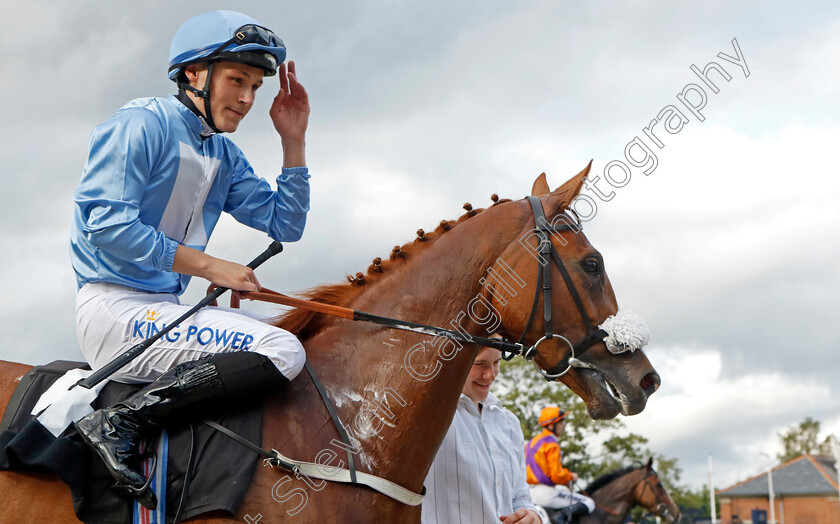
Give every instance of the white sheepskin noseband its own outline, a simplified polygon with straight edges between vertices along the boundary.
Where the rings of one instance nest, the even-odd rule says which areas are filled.
[[[623,310],[619,310],[616,314],[607,318],[599,327],[609,334],[603,339],[609,351],[614,354],[618,354],[627,351],[633,351],[640,349],[648,343],[650,338],[649,331],[647,326],[640,316],[628,311]]]

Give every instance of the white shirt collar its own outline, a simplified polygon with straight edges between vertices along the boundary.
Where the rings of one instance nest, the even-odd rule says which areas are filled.
[[[496,396],[489,392],[487,398],[481,403],[484,407],[488,407],[492,409],[498,409],[502,408],[502,404]],[[472,405],[472,410],[478,411],[476,403],[472,399],[466,395],[462,393],[459,399],[459,403],[462,403],[468,406]]]

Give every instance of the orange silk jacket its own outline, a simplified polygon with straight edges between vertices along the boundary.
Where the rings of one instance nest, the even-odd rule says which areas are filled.
[[[562,452],[556,437],[546,428],[539,434],[532,438],[525,446],[527,480],[528,484],[568,484],[572,479],[572,473],[562,465]],[[541,470],[535,472],[535,468]]]

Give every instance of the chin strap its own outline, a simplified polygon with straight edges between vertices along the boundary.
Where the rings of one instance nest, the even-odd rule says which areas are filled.
[[[214,123],[210,106],[210,83],[213,70],[213,62],[208,62],[208,71],[204,87],[200,90],[185,82],[178,82],[179,91],[178,95],[178,99],[195,114],[198,116],[202,124],[202,128],[201,137],[206,138],[214,134],[224,133],[216,127]],[[186,94],[188,90],[204,100],[204,114],[198,109],[192,99]]]

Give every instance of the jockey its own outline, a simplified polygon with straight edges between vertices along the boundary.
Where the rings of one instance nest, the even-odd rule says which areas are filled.
[[[567,486],[579,476],[562,466],[562,452],[558,440],[564,430],[567,413],[556,406],[548,406],[542,409],[538,421],[544,430],[529,441],[525,446],[526,469],[527,481],[531,486],[531,493],[535,504],[550,509],[568,508],[571,515],[575,515],[591,513],[595,508],[594,501],[586,496],[570,491]]]
[[[178,86],[178,95],[132,100],[94,130],[84,171],[75,195],[74,221],[71,232],[71,257],[79,288],[76,301],[77,332],[83,354],[94,370],[177,319],[190,308],[178,302],[192,276],[202,277],[217,285],[242,292],[261,289],[251,268],[203,253],[222,211],[230,213],[236,220],[279,241],[296,241],[301,237],[309,208],[309,175],[305,160],[305,135],[310,111],[307,93],[297,79],[293,62],[285,65],[286,50],[282,40],[251,17],[232,11],[214,11],[187,20],[175,34],[170,49],[169,77]],[[240,311],[208,306],[178,326],[111,377],[120,382],[151,384],[118,404],[92,413],[75,423],[80,436],[101,458],[119,486],[152,509],[157,503],[140,468],[139,444],[177,411],[201,401],[265,394],[287,383],[301,371],[305,360],[304,348],[293,335]],[[281,87],[268,112],[283,148],[283,166],[274,190],[266,180],[257,176],[239,148],[222,133],[233,133],[251,108],[263,78],[278,74]]]

